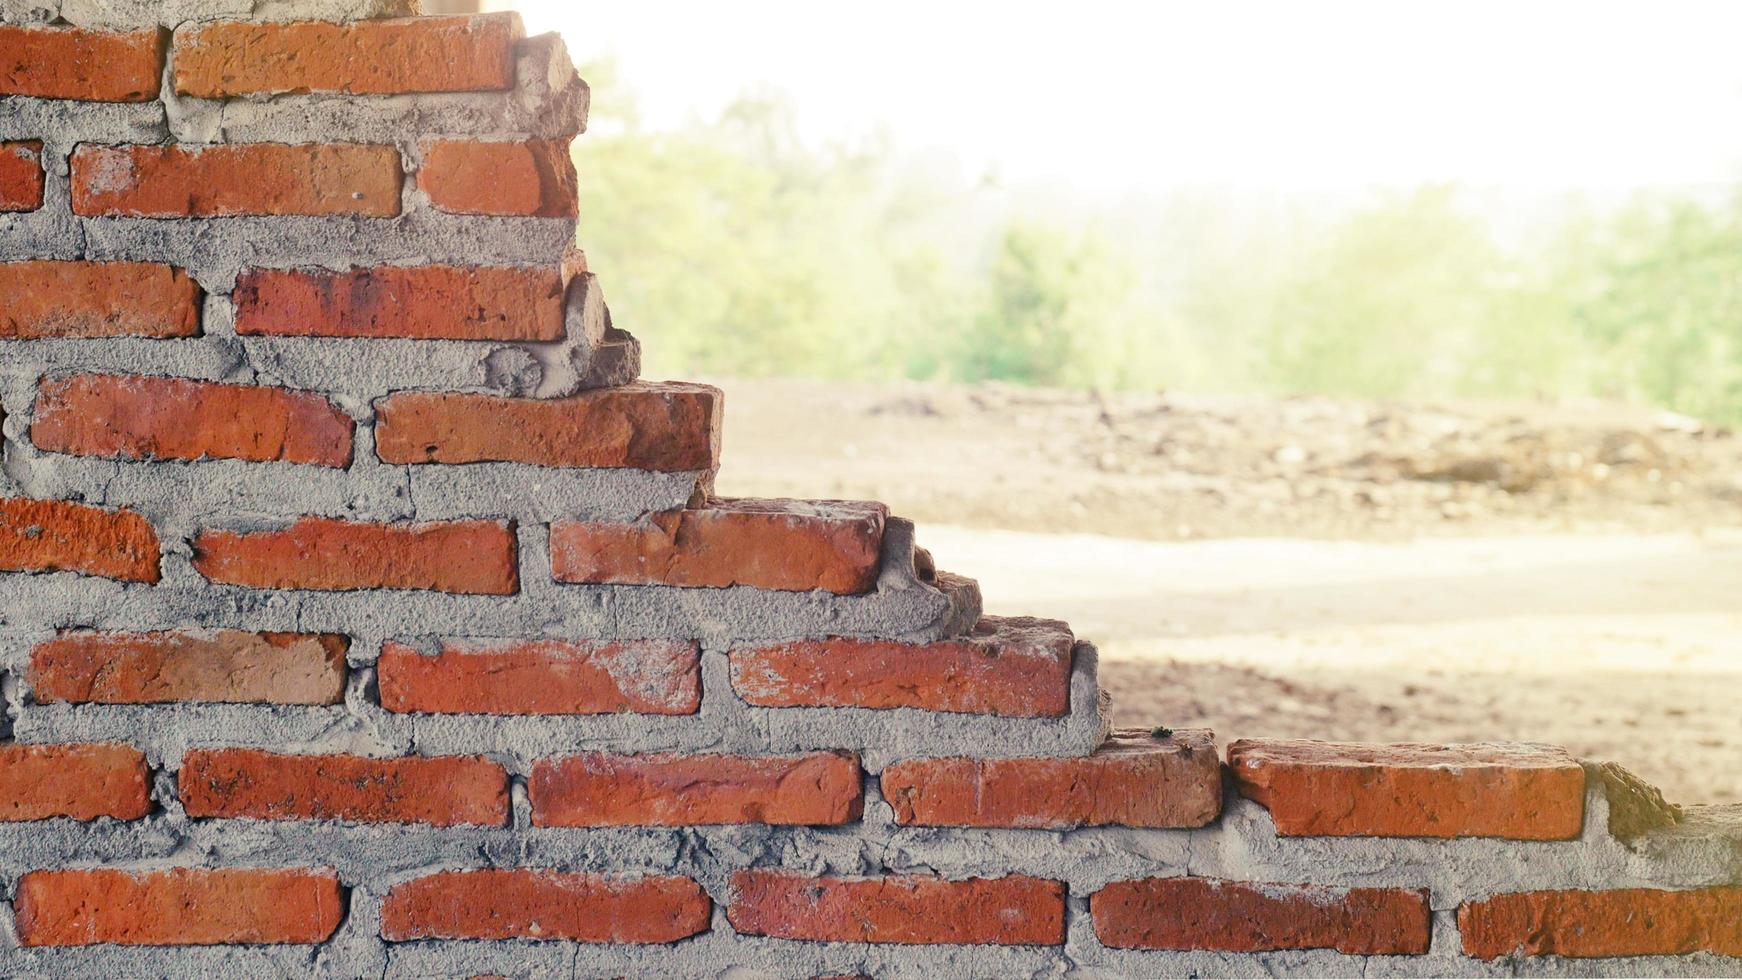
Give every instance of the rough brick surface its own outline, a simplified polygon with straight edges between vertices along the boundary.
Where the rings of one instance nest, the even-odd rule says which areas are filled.
[[[1209,731],[1181,731],[1161,740],[1142,730],[1116,733],[1101,749],[1088,758],[1030,758],[1008,759],[943,758],[904,761],[885,768],[881,777],[882,796],[892,805],[898,824],[1063,829],[1086,825],[1174,828],[1205,826],[1219,815],[1221,800],[1221,766]]]
[[[483,645],[445,644],[436,655],[426,655],[408,646],[392,642],[385,644],[376,667],[382,707],[395,712],[555,715],[629,712],[666,715],[694,714],[700,706],[700,653],[695,642],[671,640],[608,642],[532,640]]]
[[[469,594],[512,594],[518,591],[517,547],[512,526],[492,521],[441,522],[403,525],[364,524],[323,518],[306,518],[283,530],[257,532],[203,531],[195,537],[193,567],[212,581],[253,587],[337,591],[382,588],[424,590]]]
[[[311,269],[257,269],[243,272],[234,293],[237,333],[257,335],[525,341],[552,341],[564,338],[564,281],[559,268],[433,266],[353,268],[347,272]]]
[[[635,523],[557,522],[550,528],[553,572],[558,581],[581,583],[649,584],[716,588],[740,585],[764,589],[852,594],[871,591],[877,580],[886,510],[881,504],[837,501],[749,500],[716,500],[704,508],[646,515]]]
[[[41,158],[43,144],[39,141],[0,142],[0,212],[32,211],[40,207],[43,199],[44,175]]]
[[[351,462],[353,420],[321,395],[278,388],[142,376],[78,375],[42,380],[31,426],[31,440],[44,451],[135,460],[150,459],[196,460],[208,458],[290,462],[342,468]]]
[[[505,461],[559,467],[609,467],[681,472],[713,469],[718,466],[721,401],[719,390],[707,386],[672,383],[635,383],[621,387],[596,389],[560,399],[527,399],[463,393],[409,392],[391,396],[378,404],[377,453],[384,462],[403,464]]]
[[[103,816],[127,821],[143,817],[153,809],[149,795],[149,772],[143,754],[125,745],[32,745],[0,744],[0,821],[29,821],[63,816],[86,822]]]
[[[73,210],[79,215],[171,218],[255,215],[352,215],[387,218],[399,214],[403,172],[399,152],[392,146],[361,144],[290,144],[259,143],[222,145],[108,146],[82,144],[71,157]]]
[[[154,583],[159,580],[160,544],[154,528],[141,516],[128,510],[109,510],[64,501],[0,498],[0,571],[69,571],[122,580]]]
[[[189,817],[238,817],[268,820],[339,820],[363,823],[418,823],[439,826],[506,824],[509,804],[506,770],[482,758],[460,757],[375,759],[344,755],[284,755],[248,749],[192,750],[185,756],[179,778],[180,796]]]
[[[678,826],[749,823],[784,825],[835,825],[859,818],[862,808],[861,770],[855,756],[841,752],[795,756],[675,755],[617,755],[590,753],[538,763],[528,784],[535,826]]]
[[[224,98],[243,94],[321,92],[384,94],[507,89],[514,84],[514,44],[522,30],[514,14],[493,14],[474,17],[422,17],[337,24],[320,22],[269,24],[232,22],[182,28],[175,34],[174,81],[178,93],[204,98]]]
[[[74,100],[116,102],[142,102],[157,99],[163,50],[162,37],[156,29],[114,34],[71,27],[24,27],[0,24],[0,96],[15,95]]]
[[[169,632],[134,634],[83,632],[66,633],[33,648],[28,677],[37,702],[134,704],[188,701],[324,705],[343,703],[348,639],[337,635],[262,633],[223,630],[203,633]]]
[[[905,707],[938,711],[993,714],[1009,717],[1061,716],[1069,712],[1069,690],[1074,638],[1067,624],[1051,620],[987,617],[966,637],[929,644],[907,644],[875,639],[838,638],[732,650],[730,655],[732,686],[748,703],[764,706],[845,706],[883,709]]]
[[[728,908],[728,920],[738,933],[793,939],[858,943],[1056,945],[1064,940],[1064,886],[1059,882],[1020,876],[986,879],[948,880],[925,876],[897,876],[877,878],[842,878],[754,868],[732,875],[734,897]]]
[[[1742,958],[1742,887],[1718,887],[1675,891],[1637,888],[1605,891],[1558,890],[1505,894],[1461,905],[1456,916],[1465,954],[1486,959],[1517,954],[1526,956],[1617,957],[1705,952]]]
[[[1258,884],[1189,877],[1112,882],[1090,898],[1095,933],[1104,945],[1125,948],[1250,952],[1296,949],[1332,949],[1355,955],[1406,955],[1427,953],[1430,939],[1430,914],[1426,892],[1386,888],[1335,889],[1308,885]]]
[[[506,216],[573,217],[577,211],[577,179],[567,140],[536,140],[521,142],[434,141],[424,144],[417,182],[436,208],[449,212]]]
[[[199,332],[199,287],[183,271],[163,264],[132,262],[26,261],[0,263],[0,295],[7,299],[0,307],[0,340],[114,336],[189,337]]]
[[[336,875],[329,870],[230,868],[133,872],[107,869],[32,871],[19,881],[16,909],[19,940],[25,946],[68,946],[107,943],[130,945],[311,944],[330,939],[343,918],[343,893]]]
[[[1236,741],[1229,748],[1229,766],[1240,792],[1268,808],[1281,836],[1494,837],[1534,840],[1571,839],[1583,829],[1584,769],[1559,747],[1524,744],[1479,743],[1464,745],[1401,744],[1367,745],[1280,739]]]
[[[673,942],[708,930],[712,903],[697,882],[676,876],[627,877],[521,869],[490,869],[437,873],[393,887],[382,904],[382,937],[394,942],[420,939],[523,939],[645,944]]]

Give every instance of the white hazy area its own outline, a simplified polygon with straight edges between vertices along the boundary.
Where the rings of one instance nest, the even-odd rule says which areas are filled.
[[[968,178],[1064,187],[1096,196],[1195,188],[1336,192],[1447,181],[1504,192],[1612,194],[1638,188],[1718,189],[1742,177],[1742,61],[1734,52],[1742,30],[1742,3],[1280,2],[1146,3],[1083,0],[1070,4],[888,1],[873,6],[788,0],[587,4],[566,0],[497,1],[520,11],[530,32],[560,31],[578,63],[611,56],[638,97],[645,124],[659,130],[710,117],[745,91],[775,90],[792,98],[804,136],[820,142],[886,131],[904,152],[951,158]]]

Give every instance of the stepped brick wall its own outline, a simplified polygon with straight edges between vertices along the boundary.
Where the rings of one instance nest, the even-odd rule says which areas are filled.
[[[0,891],[0,976],[659,977],[1742,974],[1742,812],[1669,806],[1625,771],[1537,745],[1358,746],[1276,740],[1219,745],[1207,730],[1108,732],[1094,649],[1057,621],[984,617],[973,582],[934,569],[908,523],[873,502],[716,499],[723,395],[709,386],[638,380],[638,344],[612,321],[576,241],[576,185],[567,144],[582,131],[589,96],[556,37],[524,37],[514,16],[415,17],[410,0],[0,0]]]

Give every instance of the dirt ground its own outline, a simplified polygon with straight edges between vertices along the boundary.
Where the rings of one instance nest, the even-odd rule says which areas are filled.
[[[878,498],[920,523],[920,539],[942,567],[981,579],[989,611],[1062,617],[1099,646],[1119,724],[1210,725],[1223,737],[1278,735],[1375,740],[1541,739],[1629,766],[1680,802],[1742,802],[1742,439],[1683,417],[1606,405],[1403,405],[1317,399],[1120,397],[991,386],[876,385],[715,379],[728,392],[722,494]]]

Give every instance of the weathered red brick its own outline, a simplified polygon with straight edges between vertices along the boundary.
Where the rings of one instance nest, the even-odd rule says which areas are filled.
[[[497,142],[449,140],[425,142],[417,182],[436,208],[448,212],[505,216],[574,217],[577,212],[577,179],[567,140],[544,140]]]
[[[1267,807],[1281,836],[1492,837],[1537,840],[1571,839],[1580,835],[1583,820],[1584,769],[1561,748],[1529,744],[1482,743],[1454,745],[1404,743],[1372,745],[1277,739],[1236,741],[1229,747],[1229,766],[1240,793]]]
[[[1730,886],[1673,891],[1638,888],[1600,891],[1564,890],[1503,894],[1461,905],[1456,916],[1465,954],[1485,959],[1516,955],[1536,956],[1553,955],[1576,958],[1687,954],[1701,952],[1734,957],[1742,956],[1742,887]]]
[[[509,810],[508,777],[503,767],[479,757],[414,757],[379,759],[345,755],[285,755],[249,749],[192,750],[185,755],[179,777],[180,795],[188,816],[280,820],[337,820],[366,823],[417,823],[441,826],[506,824]]]
[[[217,383],[169,377],[89,374],[41,380],[31,428],[31,441],[43,451],[110,458],[195,460],[209,458],[300,463],[342,468],[351,462],[354,421],[334,404],[318,394],[272,387]]]
[[[1096,934],[1104,945],[1120,948],[1249,952],[1292,949],[1333,949],[1349,955],[1420,955],[1429,951],[1430,913],[1426,892],[1388,888],[1339,889],[1319,886],[1237,882],[1188,877],[1112,882],[1091,897],[1090,908]]]
[[[1089,824],[1155,828],[1202,827],[1218,817],[1221,801],[1220,764],[1211,733],[1205,730],[1180,731],[1163,740],[1135,730],[1118,733],[1089,758],[946,758],[910,760],[888,766],[881,775],[882,794],[893,807],[897,823],[917,825],[1066,829]]]
[[[63,816],[86,822],[104,816],[128,821],[146,816],[152,808],[149,792],[149,771],[143,755],[131,746],[102,744],[42,745],[0,744],[0,821],[30,821]]]
[[[842,595],[872,591],[878,576],[886,510],[881,503],[739,499],[714,501],[704,508],[652,513],[633,523],[553,522],[550,534],[553,575],[561,582],[702,587],[744,586],[785,591],[824,590]]]
[[[537,763],[528,784],[534,826],[681,826],[750,823],[778,825],[835,825],[858,819],[862,811],[862,777],[857,757],[845,752],[827,752],[796,756],[747,756],[716,754],[614,755],[594,752]]]
[[[560,268],[429,266],[353,268],[347,272],[312,269],[252,269],[240,275],[234,294],[237,333],[251,335],[524,341],[554,341],[564,338],[564,279]]]
[[[152,583],[159,581],[160,545],[154,528],[141,516],[128,510],[110,510],[64,501],[0,497],[0,571],[38,572],[69,571],[122,580]]]
[[[226,98],[243,94],[326,92],[373,94],[502,90],[514,85],[514,44],[523,34],[517,15],[503,13],[466,17],[418,17],[337,23],[317,22],[276,23],[230,22],[184,27],[175,32],[174,81],[178,93],[204,98]]]
[[[42,142],[34,141],[0,141],[0,212],[34,211],[42,205],[45,178],[41,158]]]
[[[490,520],[389,525],[358,523],[307,517],[282,530],[257,532],[201,531],[194,540],[193,568],[212,581],[251,587],[335,591],[383,588],[426,590],[468,594],[513,594],[518,591],[517,549],[513,526]]]
[[[389,218],[399,213],[403,171],[398,149],[387,145],[246,143],[218,145],[140,145],[128,146],[80,145],[71,158],[72,206],[76,214],[91,216],[126,216],[163,218],[262,215],[352,215]]]
[[[629,712],[666,715],[695,714],[700,704],[700,647],[694,642],[670,640],[599,642],[536,640],[483,645],[446,644],[433,657],[396,642],[385,643],[376,668],[382,706],[395,712],[555,715]]]
[[[23,261],[0,263],[0,295],[7,299],[0,307],[0,339],[25,340],[70,337],[142,336],[163,338],[195,336],[199,331],[200,288],[182,270],[163,264],[127,262]]]
[[[1060,882],[1021,876],[953,881],[929,876],[899,876],[864,878],[825,877],[770,869],[747,869],[732,875],[734,897],[728,908],[728,919],[737,933],[791,939],[858,943],[1060,945],[1064,939],[1064,886]]]
[[[438,873],[395,886],[383,900],[381,935],[390,942],[424,939],[525,939],[601,943],[656,944],[674,942],[708,930],[712,903],[697,882],[680,876],[613,876],[526,869],[488,869]]]
[[[132,704],[188,701],[328,705],[343,703],[348,638],[336,635],[223,631],[208,632],[105,633],[82,631],[64,633],[33,648],[28,676],[35,700],[42,702]]]
[[[123,33],[109,33],[70,27],[27,27],[0,24],[0,95],[18,95],[70,100],[120,102],[144,102],[156,99],[159,93],[164,38],[155,28]]]
[[[1069,712],[1073,637],[1068,625],[1050,619],[985,617],[968,636],[926,644],[842,637],[732,650],[730,656],[733,689],[749,703],[763,707],[842,706],[883,709],[907,707],[937,711],[992,714],[1013,717],[1061,716]]]
[[[714,469],[719,463],[721,396],[719,390],[704,385],[638,382],[619,387],[592,389],[570,397],[554,399],[511,398],[479,394],[436,392],[408,392],[389,396],[377,405],[376,448],[382,461],[399,464],[505,461],[557,467],[607,467],[679,472]]]
[[[15,904],[20,944],[27,946],[74,946],[106,943],[128,945],[313,944],[330,939],[343,918],[344,895],[334,871],[297,869],[224,868],[134,872],[106,869],[34,871],[21,877]]]

